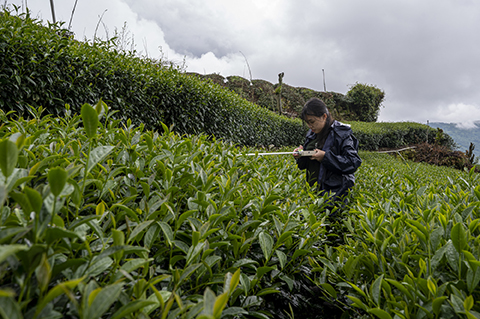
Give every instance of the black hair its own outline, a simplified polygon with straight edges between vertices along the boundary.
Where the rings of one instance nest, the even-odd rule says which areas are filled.
[[[329,116],[329,112],[327,107],[325,103],[321,100],[315,97],[310,99],[305,103],[301,113],[300,118],[305,121],[307,115],[319,117],[322,117],[326,112],[327,116]]]
[[[305,104],[302,110],[300,117],[304,122],[307,116],[312,116],[321,117],[325,114],[327,114],[327,116],[326,123],[327,123],[326,127],[328,128],[332,122],[332,119],[329,111],[326,105],[321,99],[315,97],[310,99],[305,103]]]

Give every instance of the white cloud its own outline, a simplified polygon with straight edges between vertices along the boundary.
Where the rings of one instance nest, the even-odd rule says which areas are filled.
[[[438,122],[457,123],[458,128],[474,128],[476,123],[480,117],[480,106],[478,105],[467,104],[461,103],[455,104],[450,104],[446,106],[440,107],[436,115],[436,119],[434,121]]]

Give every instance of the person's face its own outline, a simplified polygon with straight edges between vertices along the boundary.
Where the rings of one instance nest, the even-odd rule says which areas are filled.
[[[325,114],[320,117],[315,116],[311,115],[306,115],[305,120],[306,123],[309,128],[316,134],[320,133],[324,127],[326,122],[327,116],[327,114]]]

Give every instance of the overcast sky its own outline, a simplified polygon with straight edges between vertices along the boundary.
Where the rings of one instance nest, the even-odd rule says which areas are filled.
[[[284,72],[284,83],[297,87],[305,87],[320,91],[324,89],[322,68],[325,70],[326,90],[345,94],[356,82],[374,85],[386,92],[386,98],[378,121],[453,122],[468,126],[480,119],[480,1],[472,0],[230,0],[78,0],[71,24],[71,29],[78,39],[92,39],[95,31],[98,37],[110,37],[125,26],[130,39],[134,39],[136,51],[153,58],[162,58],[179,63],[185,60],[186,71],[206,74],[217,73],[223,76],[238,75],[246,78],[261,79],[276,83],[280,72]],[[50,0],[0,0],[5,3],[28,6],[32,15],[44,20],[52,21]],[[64,22],[68,28],[76,0],[54,0],[56,19]]]

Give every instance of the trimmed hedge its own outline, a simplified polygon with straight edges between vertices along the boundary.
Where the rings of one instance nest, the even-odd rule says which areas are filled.
[[[190,76],[171,66],[165,66],[161,61],[137,57],[131,52],[116,51],[114,40],[90,44],[74,40],[69,32],[58,25],[43,26],[40,21],[31,18],[28,13],[16,16],[5,10],[0,16],[0,106],[5,112],[14,111],[20,116],[31,117],[32,110],[28,105],[37,110],[41,105],[48,113],[63,117],[65,113],[65,105],[70,104],[72,113],[80,113],[79,107],[85,103],[93,104],[102,99],[114,110],[119,111],[114,115],[125,124],[129,118],[134,125],[144,124],[147,129],[162,131],[161,122],[172,127],[178,134],[197,134],[202,133],[234,143],[249,146],[287,146],[302,144],[307,128],[299,119],[292,119],[278,115],[258,105],[249,102],[210,80],[203,80]],[[359,141],[361,149],[370,150],[397,147],[425,141],[428,132],[430,141],[434,140],[435,130],[417,123],[371,123],[353,122],[352,127]]]
[[[365,150],[376,150],[386,148],[397,148],[410,145],[423,143],[427,141],[430,143],[434,143],[436,139],[437,130],[423,124],[412,122],[396,122],[392,123],[388,122],[371,123],[363,122],[349,122],[359,142],[360,149]],[[444,134],[441,144],[449,148],[454,147],[454,140],[449,136]]]
[[[6,111],[15,111],[22,116],[29,115],[28,104],[36,108],[43,106],[48,113],[63,116],[65,111],[65,104],[70,104],[73,112],[79,113],[78,107],[86,102],[92,104],[102,99],[113,109],[118,111],[117,116],[124,121],[130,117],[135,125],[142,123],[149,129],[162,130],[161,122],[169,126],[174,125],[174,130],[181,134],[194,134],[202,132],[242,145],[297,145],[303,140],[305,130],[300,121],[279,116],[249,102],[209,81],[202,81],[190,77],[174,67],[165,67],[161,61],[136,57],[133,53],[116,51],[114,40],[91,44],[75,41],[68,32],[57,25],[45,27],[37,20],[31,18],[28,13],[16,16],[5,10],[0,16],[0,57],[2,67],[0,73],[0,107]]]

